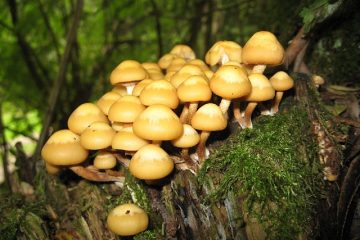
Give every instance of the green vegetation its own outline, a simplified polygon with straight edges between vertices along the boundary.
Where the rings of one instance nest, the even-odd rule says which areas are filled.
[[[262,222],[269,239],[294,239],[294,236],[304,233],[310,228],[313,211],[319,197],[319,189],[322,183],[322,175],[316,157],[316,147],[310,136],[310,125],[306,117],[305,111],[299,107],[292,107],[286,112],[272,117],[260,116],[254,124],[254,128],[244,130],[234,135],[206,161],[199,175],[200,182],[207,183],[209,176],[216,185],[215,189],[206,200],[209,204],[220,200],[229,192],[234,191],[240,199],[245,197],[245,202],[242,213],[246,213]],[[216,173],[224,173],[222,176]]]

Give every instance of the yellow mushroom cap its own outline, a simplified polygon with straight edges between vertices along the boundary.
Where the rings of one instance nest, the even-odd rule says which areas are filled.
[[[81,144],[85,149],[94,150],[104,149],[110,146],[111,146],[112,140],[115,134],[115,132],[112,128],[111,126],[106,123],[100,122],[95,122],[91,124],[81,133],[80,138],[80,142]]]
[[[176,57],[178,58],[174,58],[171,62],[167,69],[166,68],[166,73],[172,72],[176,72],[180,69],[186,64],[186,60],[180,57]]]
[[[148,76],[146,71],[139,62],[138,62],[134,60],[126,60],[122,62],[121,62],[112,72],[110,76],[110,81],[112,85],[119,84],[119,83],[134,82],[139,81],[144,79]]]
[[[177,94],[179,98],[182,102],[192,102],[207,101],[211,100],[212,92],[207,81],[204,77],[199,75],[195,75],[190,77],[179,85],[177,90]]]
[[[241,46],[237,43],[233,41],[218,41],[212,46],[206,54],[205,59],[206,63],[207,63],[212,66],[213,66],[223,61],[223,57],[224,58],[228,61],[234,61],[240,63],[241,63],[241,54],[242,50]]]
[[[148,144],[139,149],[134,155],[131,160],[129,166],[129,170],[131,174],[137,178],[145,180],[155,180],[163,178],[170,174],[173,170],[174,164],[167,153],[160,147],[156,145]]]
[[[59,173],[61,169],[62,168],[56,165],[51,164],[45,161],[45,166],[47,173],[52,174],[50,175],[55,175]]]
[[[182,148],[189,148],[194,146],[198,144],[200,139],[198,132],[190,125],[188,124],[183,124],[183,128],[184,130],[182,135],[178,138],[171,141],[172,144],[177,147]]]
[[[195,65],[186,64],[171,77],[171,84],[176,88],[184,81],[188,78],[195,75],[199,75],[204,77],[205,79],[206,77],[204,73],[201,69],[201,68]]]
[[[111,91],[106,93],[97,101],[96,105],[101,109],[101,111],[106,115],[108,115],[108,112],[112,104],[118,100],[121,96],[121,95],[113,91]]]
[[[116,234],[122,236],[130,236],[135,235],[147,229],[149,220],[146,212],[142,209],[136,205],[130,203],[128,204],[123,204],[111,210],[107,218],[107,225],[110,230]]]
[[[279,65],[283,62],[284,56],[284,50],[282,46],[273,33],[266,31],[257,32],[247,41],[242,50],[242,61],[244,64],[259,65]]]
[[[72,131],[77,134],[81,134],[84,129],[88,127],[91,123],[98,121],[107,123],[108,121],[107,117],[104,114],[98,106],[92,103],[84,103],[79,106],[73,111],[68,119],[68,128]]]
[[[139,97],[143,105],[149,106],[151,105],[160,104],[165,105],[173,109],[174,109],[178,106],[179,102],[179,100],[177,96],[176,89],[171,83],[165,80],[156,80],[147,85],[141,92],[140,97]]]
[[[170,54],[174,54],[187,60],[190,60],[195,59],[195,54],[193,50],[187,45],[183,44],[178,44],[174,46],[170,52]]]
[[[211,103],[207,103],[198,109],[191,120],[191,124],[193,128],[200,130],[209,131],[219,131],[225,129],[227,125],[227,121],[224,116],[219,106],[215,104]]]
[[[275,95],[275,91],[270,82],[263,74],[255,73],[249,75],[249,79],[251,83],[252,87],[251,93],[250,94],[246,96],[246,100],[249,101],[254,102],[258,102],[265,101],[273,99]]]
[[[164,79],[164,74],[162,72],[155,70],[149,69],[151,70],[147,70],[148,74],[150,79],[155,80],[159,80]]]
[[[270,82],[275,91],[286,91],[290,89],[294,86],[294,82],[292,78],[285,72],[283,71],[279,71],[270,78]]]
[[[210,70],[208,66],[203,60],[199,59],[192,59],[194,60],[190,60],[188,63],[188,64],[193,65],[195,65],[201,68],[201,70],[206,71]]]
[[[113,139],[112,144],[112,148],[115,149],[129,151],[136,151],[140,149],[142,147],[148,144],[150,142],[139,137],[133,133],[132,127],[127,127],[125,128],[124,128],[118,132],[116,134]]]
[[[154,81],[151,79],[145,79],[137,83],[132,92],[132,95],[135,96],[139,97],[141,93],[141,92],[146,86],[152,82]]]
[[[59,130],[52,134],[43,147],[41,153],[42,158],[47,162],[53,165],[58,166],[56,165],[62,166],[78,164],[86,160],[88,155],[88,151],[81,146],[80,142],[80,138],[78,135],[67,129]]]
[[[169,54],[169,53],[164,55],[159,59],[158,64],[161,69],[167,69],[170,65],[172,61],[176,58],[178,58],[177,55],[173,54]],[[185,60],[184,61],[185,63]]]
[[[177,115],[168,107],[164,105],[152,105],[145,109],[136,119],[133,124],[133,130],[136,135],[144,139],[149,140],[161,141],[170,140],[177,138],[181,135],[183,131],[183,127]]]
[[[98,152],[94,160],[93,164],[95,168],[100,169],[111,169],[115,167],[117,162],[116,157],[112,153],[104,151],[99,151],[101,152]]]
[[[244,72],[242,68],[232,65],[223,65],[215,72],[213,76],[210,80],[210,87],[213,92],[217,95],[223,98],[228,99],[232,99],[239,98],[245,96],[249,94],[251,90],[251,84],[247,76]]]
[[[157,63],[153,62],[144,62],[143,64],[142,62],[142,66],[145,70],[149,71],[147,70],[156,70],[160,72],[161,72],[161,68],[160,67]]]
[[[120,84],[116,84],[111,91],[117,93],[121,96],[127,95],[127,88],[124,86]]]
[[[108,117],[111,121],[115,122],[130,123],[134,121],[139,114],[143,111],[144,111],[145,107],[141,102],[139,98],[135,96],[127,95],[126,95],[117,100],[114,104],[110,107]]]

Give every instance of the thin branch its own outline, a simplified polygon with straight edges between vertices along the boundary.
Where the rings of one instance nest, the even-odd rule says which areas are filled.
[[[158,50],[158,58],[159,58],[163,55],[163,51],[162,34],[160,18],[160,13],[157,5],[155,1],[156,0],[151,0],[152,8],[153,6],[153,11],[155,19],[155,24],[157,36]]]
[[[58,76],[52,87],[49,98],[49,104],[44,116],[43,124],[42,125],[42,129],[36,149],[33,156],[33,161],[37,161],[40,157],[40,152],[43,145],[48,134],[48,130],[52,121],[54,114],[56,104],[59,96],[60,90],[65,80],[67,68],[76,36],[81,17],[81,15],[84,3],[83,0],[77,0],[74,14],[72,23],[69,31],[67,37],[65,49],[60,65]]]
[[[59,45],[56,37],[54,32],[52,28],[48,17],[44,8],[43,4],[41,0],[38,0],[38,3],[40,12],[45,24],[45,26],[50,35],[51,38],[54,45],[54,47],[59,63],[61,60],[61,56],[59,48]]]

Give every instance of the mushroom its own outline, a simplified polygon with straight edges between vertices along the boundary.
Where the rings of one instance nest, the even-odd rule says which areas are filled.
[[[286,91],[290,89],[294,86],[294,82],[292,78],[285,72],[281,71],[279,71],[270,78],[270,82],[272,86],[275,90],[276,92],[275,97],[270,110],[270,115],[273,115],[278,112],[280,102],[283,96],[284,91]]]
[[[59,173],[61,169],[61,167],[56,165],[51,164],[45,161],[45,166],[47,173],[52,174],[50,175],[55,175]]]
[[[177,115],[168,107],[164,105],[151,105],[142,112],[136,119],[133,124],[133,130],[135,134],[141,138],[153,141],[151,143],[160,145],[161,141],[172,140],[177,138],[181,136],[183,132],[183,126],[180,121]]]
[[[143,139],[134,134],[133,131],[132,127],[125,127],[115,134],[115,135],[112,141],[112,148],[117,150],[121,150],[125,151],[125,153],[133,155],[134,153],[142,147],[150,143],[149,142],[149,141]]]
[[[325,82],[324,78],[319,75],[313,74],[311,77],[312,80],[315,85],[316,88],[318,88],[325,83]]]
[[[163,80],[157,80],[148,84],[141,92],[140,97],[139,95],[140,100],[143,105],[148,106],[158,104],[166,105],[172,109],[174,109],[178,106],[179,102],[179,100],[176,93],[176,89],[169,81]]]
[[[274,34],[270,32],[266,31],[259,31],[252,35],[252,37],[247,41],[242,50],[242,60],[243,64],[249,65],[253,65],[252,73],[262,73],[266,70],[266,65],[274,66],[282,64],[284,57],[284,50],[282,46],[279,42]]]
[[[139,98],[135,96],[128,95],[122,97],[115,102],[110,108],[108,118],[114,123],[112,124],[117,123],[123,126],[131,125],[135,120],[138,115],[143,111],[145,110],[145,107],[141,102]],[[120,129],[116,129],[114,130],[118,130]]]
[[[149,84],[155,80],[149,79],[145,79],[137,83],[133,90],[132,95],[135,96],[139,97],[141,93],[142,90]]]
[[[251,91],[251,84],[246,74],[242,68],[234,65],[223,65],[215,72],[213,76],[210,80],[210,87],[213,92],[218,96],[222,97],[220,104],[220,109],[225,115],[229,107],[232,99],[236,99],[248,95]]]
[[[148,226],[149,219],[147,213],[142,209],[136,205],[131,203],[126,203],[128,204],[123,204],[118,206],[110,211],[109,215],[107,217],[107,226],[109,230],[120,236],[132,236],[146,230]]]
[[[96,155],[96,156],[93,163],[94,167],[98,169],[103,170],[111,169],[115,167],[117,162],[116,158],[113,153],[112,153],[105,151],[99,151]]]
[[[164,78],[164,76],[161,70],[161,69],[157,63],[149,62],[144,62],[146,63],[142,63],[142,65],[147,72],[149,76],[150,79],[155,80],[159,80]]]
[[[174,54],[178,56],[183,58],[188,61],[196,58],[194,51],[187,45],[183,44],[178,44],[174,46],[170,52],[170,54]]]
[[[73,111],[68,119],[68,128],[73,132],[77,134],[81,134],[83,130],[85,130],[91,123],[96,122],[101,122],[108,123],[108,119],[107,118],[98,106],[92,103],[84,103],[79,106]]]
[[[116,93],[122,96],[127,95],[128,95],[127,90],[128,89],[124,86],[120,84],[116,84],[118,85],[115,85],[111,91]]]
[[[80,137],[75,133],[67,129],[56,131],[56,132],[52,134],[43,147],[41,151],[41,155],[44,160],[48,163],[55,166],[65,166],[79,164],[86,160],[89,151],[82,147],[80,143]]]
[[[174,54],[166,53],[168,54],[163,55],[159,60],[158,62],[158,66],[162,69],[167,69],[175,58],[178,58],[178,56]],[[185,63],[185,60],[184,61]]]
[[[198,107],[198,103],[201,101],[205,102],[211,100],[212,92],[209,86],[207,79],[200,75],[196,75],[190,77],[186,80],[180,84],[177,90],[177,94],[180,100],[186,104],[181,115],[180,119],[182,123],[190,123],[193,115],[196,111]]]
[[[148,73],[147,72],[142,66],[140,63],[134,60],[126,60],[122,62],[111,72],[110,79],[111,84],[114,85],[121,84],[121,85],[126,87],[127,88],[127,92],[130,96],[131,95],[133,87],[135,86],[136,82],[140,81],[148,77]]]
[[[106,123],[102,122],[96,122],[92,123],[84,130],[80,136],[80,142],[82,146],[86,149],[91,150],[98,150],[107,148],[111,146],[112,140],[115,134],[115,132],[111,127],[111,126]]]
[[[129,170],[131,174],[137,178],[144,180],[158,180],[163,178],[169,175],[173,171],[174,167],[174,163],[166,152],[160,147],[151,143],[140,148],[133,156],[130,162],[129,166]]]
[[[174,146],[182,149],[181,154],[182,158],[185,159],[186,163],[193,165],[190,158],[189,153],[189,148],[193,147],[199,143],[200,139],[198,132],[190,125],[188,124],[183,124],[183,134],[178,138],[171,141],[172,145],[174,145]]]
[[[275,95],[275,91],[270,82],[263,74],[255,73],[248,75],[248,77],[252,86],[251,93],[245,97],[245,100],[249,102],[245,110],[245,112],[243,122],[241,122],[241,126],[244,128],[251,128],[253,127],[251,119],[251,116],[258,103],[258,102],[262,102],[267,101],[273,99]]]
[[[192,127],[198,130],[201,130],[200,139],[197,149],[197,156],[201,165],[205,159],[205,148],[206,142],[209,136],[211,131],[219,131],[225,129],[227,125],[227,121],[219,106],[215,104],[211,103],[207,103],[198,109],[198,110],[194,115],[191,121]]]
[[[121,95],[116,92],[112,91],[105,93],[96,103],[96,104],[101,110],[105,115],[108,115],[108,112],[112,104],[118,100],[121,96]]]
[[[186,64],[180,69],[172,76],[170,81],[172,85],[176,88],[184,81],[188,78],[195,75],[199,75],[205,77],[203,78],[207,78],[205,74],[201,69],[199,66],[188,64]]]
[[[205,59],[206,63],[212,66],[217,65],[215,64],[222,65],[229,61],[234,61],[240,63],[241,63],[241,53],[242,49],[240,45],[237,43],[233,41],[218,41],[210,48],[206,54]]]

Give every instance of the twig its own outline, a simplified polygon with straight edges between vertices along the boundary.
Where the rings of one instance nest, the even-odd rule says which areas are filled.
[[[86,168],[81,166],[74,166],[69,168],[76,174],[81,177],[90,181],[103,182],[111,182],[109,181],[117,182],[121,182],[125,180],[124,174],[117,172],[111,171],[113,172],[101,172],[95,169],[90,167]]]
[[[5,130],[3,122],[2,109],[2,105],[0,101],[0,131],[2,147],[3,170],[4,172],[5,183],[10,191],[12,190],[11,185],[10,177],[8,169],[8,146],[5,134]]]
[[[76,37],[77,30],[79,25],[82,11],[83,7],[83,0],[77,0],[72,24],[68,33],[67,38],[65,50],[63,56],[61,60],[58,76],[52,87],[49,98],[49,104],[44,116],[41,133],[39,139],[37,146],[32,159],[35,163],[40,157],[40,152],[43,145],[48,134],[48,130],[52,121],[55,109],[56,104],[59,96],[60,90],[65,80],[66,72],[70,57],[74,41]]]

